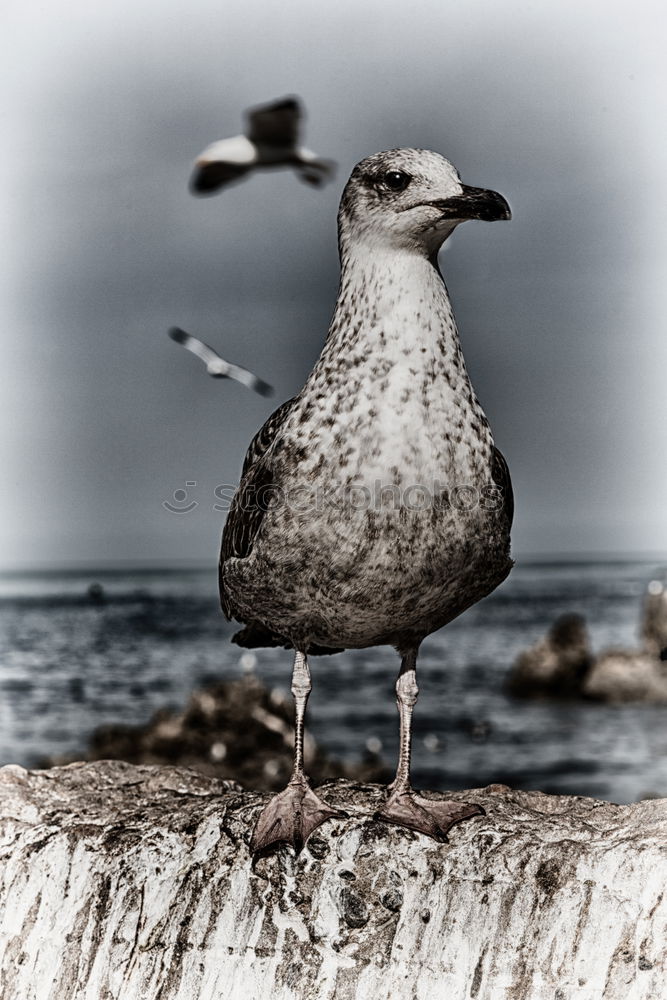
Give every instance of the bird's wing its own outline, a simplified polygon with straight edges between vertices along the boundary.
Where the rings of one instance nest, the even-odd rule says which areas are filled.
[[[243,134],[231,138],[217,141],[208,146],[197,158],[190,180],[190,190],[197,195],[210,194],[214,193],[226,184],[230,183],[244,176],[257,163],[257,149]]]
[[[207,371],[211,368],[215,368],[219,377],[227,375],[231,366],[220,357],[210,346],[179,328],[171,328],[168,332],[168,336],[177,343],[181,345],[201,359],[207,367]]]
[[[262,459],[273,443],[293,406],[296,400],[296,396],[283,403],[273,411],[251,441],[246,452],[242,469],[242,479],[244,478],[252,466]]]
[[[251,142],[263,145],[278,146],[287,146],[296,144],[298,137],[301,114],[300,106],[298,100],[292,96],[268,104],[249,109],[246,113],[248,123],[247,134]]]
[[[208,374],[217,378],[228,378],[237,381],[262,395],[270,395],[273,391],[272,387],[250,371],[240,366],[227,362],[219,356],[215,350],[197,338],[178,328],[171,328],[168,332],[170,338],[192,352],[204,362]]]
[[[492,478],[495,484],[502,490],[503,500],[503,505],[509,524],[509,528],[512,525],[514,512],[514,497],[509,468],[503,454],[494,445],[492,455],[492,463],[491,468]]]
[[[290,398],[274,411],[251,441],[244,460],[241,481],[232,501],[223,532],[219,566],[219,578],[221,606],[227,618],[233,617],[234,611],[224,580],[224,563],[231,558],[244,559],[250,555],[264,515],[274,477],[271,461],[267,453],[278,435],[296,400]]]
[[[261,395],[265,396],[269,396],[273,394],[273,386],[264,381],[249,370],[234,364],[227,364],[228,371],[226,376],[237,381]],[[216,373],[212,372],[209,368],[209,374],[218,377]]]

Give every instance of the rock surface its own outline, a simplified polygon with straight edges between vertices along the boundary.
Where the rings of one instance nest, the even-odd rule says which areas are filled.
[[[667,952],[667,800],[650,800],[623,807],[588,799],[518,792],[499,785],[454,795],[481,804],[487,812],[454,828],[446,844],[371,819],[384,794],[382,787],[341,780],[326,784],[321,792],[350,816],[323,824],[296,859],[288,847],[252,862],[246,845],[264,796],[185,768],[98,762],[32,772],[11,765],[0,770],[0,995],[3,1000],[303,1000],[429,1000],[442,997],[496,1000],[652,1000],[663,995]]]

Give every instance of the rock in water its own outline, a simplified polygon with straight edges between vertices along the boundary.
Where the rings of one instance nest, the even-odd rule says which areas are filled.
[[[185,765],[210,776],[240,782],[247,788],[263,791],[278,791],[289,777],[292,764],[294,712],[290,701],[280,692],[267,690],[255,676],[251,675],[235,681],[219,682],[193,692],[183,711],[159,710],[147,724],[138,726],[116,723],[105,723],[93,732],[85,759],[91,761],[114,759],[136,764]],[[377,753],[367,752],[363,760],[341,762],[334,759],[311,739],[306,742],[305,756],[315,783],[339,777],[363,781],[381,781],[387,778],[387,770]],[[44,766],[50,767],[81,760],[83,755],[77,754],[44,761]]]
[[[515,663],[507,683],[508,692],[517,697],[538,697],[542,696],[573,697],[581,694],[583,684],[593,664],[593,656],[584,619],[578,614],[568,613],[558,617],[546,636],[529,649],[520,654]]]
[[[642,635],[646,651],[651,655],[658,657],[663,661],[667,660],[667,590],[662,582],[658,580],[654,580],[649,584],[644,601],[642,628]]]

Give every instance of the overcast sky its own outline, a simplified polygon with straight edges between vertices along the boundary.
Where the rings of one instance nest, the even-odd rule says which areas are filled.
[[[72,0],[10,3],[2,34],[2,154],[0,176],[3,209],[0,565],[215,560],[222,521],[213,509],[215,485],[236,482],[246,444],[273,407],[299,389],[321,348],[335,299],[338,274],[335,219],[339,194],[355,161],[379,149],[408,145],[434,148],[455,162],[465,182],[502,191],[514,209],[511,224],[461,226],[441,256],[473,382],[512,470],[517,502],[514,539],[516,554],[667,551],[666,288],[666,104],[663,5],[657,2],[470,0],[297,3],[127,0],[93,4]],[[238,132],[244,107],[290,93],[300,94],[308,108],[307,144],[340,164],[335,181],[321,192],[302,185],[289,172],[260,175],[212,199],[195,200],[186,190],[192,159],[211,140]],[[275,384],[276,400],[260,399],[238,385],[209,379],[195,360],[167,339],[165,330],[177,323]],[[161,504],[187,483],[194,511],[171,515]]]

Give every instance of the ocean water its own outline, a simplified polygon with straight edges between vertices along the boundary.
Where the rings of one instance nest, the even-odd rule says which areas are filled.
[[[665,577],[667,567],[654,562],[519,564],[498,591],[423,643],[419,665],[420,696],[414,714],[414,780],[417,785],[439,789],[472,787],[494,782],[543,791],[590,795],[625,803],[651,795],[667,795],[667,706],[606,706],[597,704],[517,701],[504,693],[505,678],[517,654],[544,634],[558,614],[573,610],[586,616],[595,649],[637,645],[641,602],[648,581]],[[0,762],[33,766],[46,756],[83,751],[92,729],[104,722],[144,723],[160,706],[182,706],[192,689],[214,680],[240,676],[242,651],[228,641],[234,629],[218,610],[215,569],[202,571],[6,574],[0,578]],[[312,659],[313,686],[306,722],[318,742],[339,758],[360,758],[368,740],[393,767],[397,751],[398,723],[393,690],[399,659],[391,648],[383,647]],[[289,690],[291,655],[285,650],[257,650],[255,671],[268,686]],[[94,580],[104,588],[104,600],[92,601],[87,590]]]

